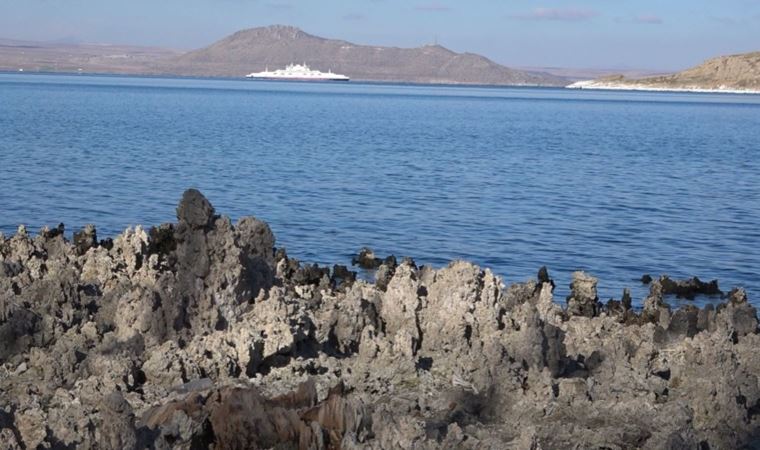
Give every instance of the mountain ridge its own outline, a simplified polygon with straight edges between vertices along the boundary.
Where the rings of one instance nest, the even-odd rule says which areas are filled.
[[[238,31],[204,48],[188,52],[171,59],[164,69],[187,74],[205,76],[211,75],[236,76],[297,62],[307,64],[318,70],[331,70],[345,74],[356,80],[369,81],[392,81],[430,83],[563,86],[567,84],[567,80],[550,74],[512,69],[498,64],[483,56],[472,53],[458,53],[439,45],[429,45],[413,48],[392,47],[357,44],[345,40],[325,38],[308,33],[296,27],[281,25],[266,26]]]
[[[344,73],[357,81],[397,82],[445,84],[555,86],[595,89],[685,90],[728,92],[760,92],[760,51],[722,56],[709,59],[697,66],[672,74],[652,74],[645,71],[623,71],[624,75],[608,75],[610,70],[579,70],[505,67],[484,56],[469,52],[459,53],[440,45],[426,45],[411,48],[357,44],[346,40],[321,37],[290,25],[272,25],[239,30],[202,48],[185,52],[157,47],[55,42],[39,42],[0,38],[0,71],[97,73],[143,75],[230,77],[240,78],[251,72],[280,68],[292,63],[305,63],[318,70]],[[589,81],[570,82],[584,78]]]

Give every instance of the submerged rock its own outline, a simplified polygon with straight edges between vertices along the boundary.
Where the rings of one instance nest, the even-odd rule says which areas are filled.
[[[658,279],[662,287],[663,294],[668,295],[675,295],[679,298],[693,299],[698,295],[721,295],[724,293],[719,289],[717,279],[709,282],[702,282],[697,276],[687,280],[673,280],[665,274]]]
[[[375,256],[375,254],[373,250],[367,247],[363,247],[353,259],[352,257],[352,264],[361,268],[366,269],[375,269],[379,267],[384,261],[380,258]]]
[[[234,223],[216,215],[212,204],[196,190],[186,191],[177,209],[178,223],[127,230],[108,244],[97,243],[94,226],[76,233],[72,243],[57,229],[32,237],[23,229],[0,243],[0,440],[6,448],[373,448],[565,448],[571,441],[576,448],[743,448],[760,438],[760,339],[756,312],[741,289],[732,290],[718,307],[671,309],[664,300],[666,294],[716,292],[717,284],[653,279],[641,313],[633,309],[630,291],[603,306],[597,297],[597,279],[580,271],[574,274],[566,310],[553,301],[554,284],[544,267],[535,280],[506,287],[492,272],[460,260],[438,270],[364,252],[364,262],[378,269],[375,284],[360,280],[346,268],[303,265],[275,246],[274,236],[266,223],[251,217]]]

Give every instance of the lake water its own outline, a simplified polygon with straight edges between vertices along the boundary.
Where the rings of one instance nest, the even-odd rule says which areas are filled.
[[[382,255],[412,256],[418,263],[440,265],[460,257],[491,268],[508,282],[532,278],[543,264],[558,283],[557,297],[567,295],[571,272],[582,268],[599,277],[600,298],[620,297],[623,287],[631,287],[636,301],[644,297],[647,290],[636,281],[645,273],[720,279],[721,287],[745,286],[754,302],[760,302],[760,96],[581,91],[554,89],[451,87],[356,84],[311,84],[218,80],[2,74],[0,84],[0,231],[11,234],[21,222],[33,230],[63,222],[69,231],[95,222],[101,237],[115,235],[130,225],[173,221],[175,205],[186,187],[201,188],[219,212],[234,217],[254,215],[271,223],[279,244],[300,260],[324,263],[347,263],[360,246],[370,246]]]

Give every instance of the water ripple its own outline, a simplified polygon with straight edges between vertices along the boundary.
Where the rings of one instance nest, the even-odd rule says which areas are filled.
[[[35,229],[63,221],[70,230],[94,221],[101,235],[114,235],[130,225],[171,221],[179,195],[188,185],[202,189],[220,211],[235,218],[252,214],[268,221],[289,253],[311,262],[347,262],[358,248],[368,244],[380,253],[413,256],[419,263],[441,265],[454,258],[471,259],[516,282],[530,278],[545,264],[558,282],[557,298],[567,294],[571,271],[585,269],[600,277],[600,297],[619,297],[623,287],[632,287],[635,299],[643,298],[647,290],[636,281],[643,273],[720,278],[722,286],[745,285],[753,301],[760,302],[760,96],[569,91],[552,89],[271,83],[141,78],[44,76],[0,74],[0,231],[11,234],[21,222]]]

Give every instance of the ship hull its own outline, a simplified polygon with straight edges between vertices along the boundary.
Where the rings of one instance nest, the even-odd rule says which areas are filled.
[[[296,77],[266,77],[264,76],[260,77],[246,77],[250,80],[273,81],[287,81],[310,82],[348,82],[350,78],[318,78]]]

